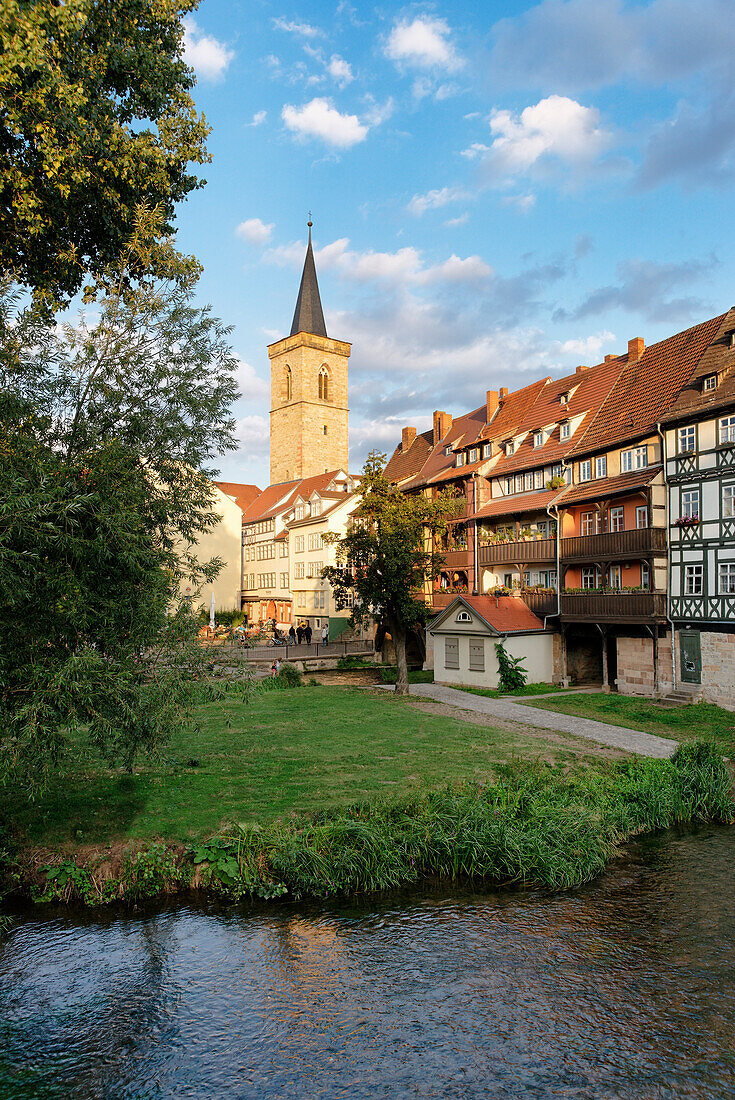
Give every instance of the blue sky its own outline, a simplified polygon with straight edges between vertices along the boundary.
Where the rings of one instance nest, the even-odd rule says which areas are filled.
[[[328,333],[353,344],[350,372],[351,468],[357,471],[371,446],[391,452],[405,423],[427,428],[434,408],[459,413],[482,404],[487,388],[517,387],[545,374],[558,375],[626,349],[628,338],[642,335],[648,344],[730,308],[735,298],[732,202],[735,185],[735,28],[730,1],[695,0],[547,0],[540,4],[490,2],[364,7],[347,2],[278,3],[204,0],[187,26],[187,58],[197,72],[196,102],[212,127],[207,184],[178,209],[178,244],[205,264],[199,294],[232,329],[242,396],[236,408],[240,449],[222,460],[222,477],[265,485],[268,480],[269,365],[265,346],[289,332],[305,249],[307,212],[312,210],[317,268]]]

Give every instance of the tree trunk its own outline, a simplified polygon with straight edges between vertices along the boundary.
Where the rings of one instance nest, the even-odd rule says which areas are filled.
[[[406,630],[397,626],[396,624],[390,624],[390,629],[393,640],[396,657],[397,677],[395,692],[400,695],[409,695],[408,676],[406,653]]]

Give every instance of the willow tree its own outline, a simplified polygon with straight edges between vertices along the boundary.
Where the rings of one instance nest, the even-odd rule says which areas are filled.
[[[423,598],[424,583],[438,578],[442,560],[429,549],[439,533],[445,531],[449,519],[457,514],[462,500],[450,491],[439,492],[433,497],[405,494],[385,477],[386,456],[374,450],[368,457],[359,484],[359,500],[345,536],[324,536],[336,547],[336,565],[325,568],[322,574],[331,583],[338,607],[346,607],[353,601],[353,622],[361,624],[374,620],[391,635],[396,653],[397,673],[396,689],[397,694],[408,694],[406,644],[409,633],[432,616]]]

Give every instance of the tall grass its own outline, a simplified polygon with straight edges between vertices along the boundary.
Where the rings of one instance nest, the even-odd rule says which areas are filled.
[[[194,884],[234,898],[248,895],[327,896],[397,887],[429,875],[450,879],[478,879],[560,888],[575,887],[596,877],[629,837],[679,824],[714,821],[732,824],[735,814],[730,775],[715,748],[707,743],[683,744],[671,761],[635,759],[581,769],[566,777],[551,765],[500,765],[491,784],[466,783],[381,801],[355,803],[339,811],[324,811],[261,827],[256,824],[235,824],[191,849],[180,861],[180,882]]]

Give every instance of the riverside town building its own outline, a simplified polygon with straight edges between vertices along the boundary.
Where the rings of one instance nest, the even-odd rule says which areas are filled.
[[[538,618],[538,629],[556,633],[553,658],[555,680],[596,680],[630,694],[684,695],[735,705],[735,309],[646,348],[642,338],[629,340],[627,352],[561,379],[542,378],[518,390],[488,391],[481,407],[457,417],[436,410],[429,432],[406,426],[386,469],[389,477],[405,492],[430,494],[452,485],[465,499],[464,511],[434,548],[444,559],[440,578],[424,594],[437,616],[427,631],[427,663],[434,664],[432,639],[442,647],[435,668],[463,669],[464,682],[484,682],[471,664],[486,666],[480,645],[490,647],[494,627],[489,598],[508,590]],[[508,634],[534,634],[525,614]],[[488,624],[488,639],[480,644],[476,626],[478,612]],[[463,645],[471,663],[462,666]]]

